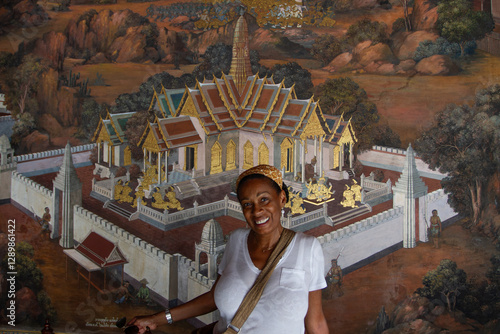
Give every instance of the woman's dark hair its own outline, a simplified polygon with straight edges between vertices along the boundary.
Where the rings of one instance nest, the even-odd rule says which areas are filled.
[[[278,194],[283,190],[284,190],[286,197],[286,202],[289,202],[289,192],[287,187],[284,182],[281,189],[278,185],[278,184],[271,179],[264,175],[260,174],[251,174],[246,176],[239,182],[238,189],[236,190],[238,198],[239,200],[239,190],[244,183],[250,180],[255,179],[263,179],[267,180],[276,191]]]

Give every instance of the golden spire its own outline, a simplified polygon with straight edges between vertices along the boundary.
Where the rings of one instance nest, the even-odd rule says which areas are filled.
[[[236,24],[233,40],[232,61],[229,75],[231,75],[239,92],[241,93],[245,85],[248,76],[252,75],[251,65],[250,63],[249,46],[248,29],[246,21],[243,15],[241,15]]]

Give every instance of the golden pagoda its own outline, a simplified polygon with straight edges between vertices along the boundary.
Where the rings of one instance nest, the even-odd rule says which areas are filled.
[[[239,92],[241,93],[247,81],[247,78],[253,74],[251,68],[249,52],[249,47],[248,28],[247,23],[243,15],[241,15],[236,24],[233,40],[232,61],[229,74],[233,79]]]

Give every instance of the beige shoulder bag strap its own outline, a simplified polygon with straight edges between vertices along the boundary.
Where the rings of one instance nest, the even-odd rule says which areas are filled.
[[[223,334],[234,334],[238,333],[258,302],[266,285],[274,270],[274,269],[284,254],[288,246],[292,240],[296,232],[288,229],[284,229],[280,238],[276,246],[254,284],[244,298],[237,311],[232,321],[228,325],[227,329]]]

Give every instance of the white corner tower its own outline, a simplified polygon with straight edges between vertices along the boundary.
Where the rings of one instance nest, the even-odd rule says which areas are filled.
[[[404,206],[403,239],[403,248],[412,248],[416,247],[419,219],[418,215],[420,203],[420,199],[424,198],[428,191],[427,187],[420,176],[416,166],[414,152],[410,144],[406,153],[406,157],[402,172],[400,177],[393,188],[393,207]]]
[[[52,211],[54,213],[53,228],[51,235],[51,238],[56,238],[60,236],[59,225],[60,217],[59,217],[61,198],[62,193],[62,233],[60,241],[60,245],[64,248],[74,248],[74,232],[73,209],[74,205],[82,205],[82,184],[78,177],[72,160],[71,147],[68,141],[65,148],[65,152],[62,165],[53,183],[54,191],[54,207]]]

